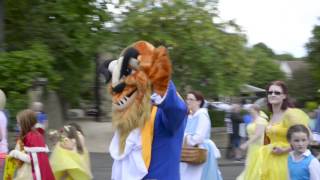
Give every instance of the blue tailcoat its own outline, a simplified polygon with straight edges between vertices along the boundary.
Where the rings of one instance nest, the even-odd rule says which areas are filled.
[[[187,108],[185,103],[182,98],[177,95],[176,89],[173,83],[174,82],[170,82],[167,92],[166,96],[162,103],[158,105],[158,109],[156,114],[154,126],[154,134],[152,146],[152,150],[151,161],[150,166],[148,170],[148,174],[143,178],[146,179],[169,180],[180,180],[179,167],[184,132],[187,116]]]

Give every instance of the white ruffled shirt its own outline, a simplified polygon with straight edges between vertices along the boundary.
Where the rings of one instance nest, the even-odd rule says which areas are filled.
[[[129,135],[126,140],[126,144],[122,155],[119,151],[119,143],[120,139],[119,134],[116,130],[110,145],[109,150],[111,156],[114,160],[112,170],[111,180],[141,180],[146,174],[147,176],[148,171],[145,165],[142,155],[141,132],[139,129],[134,129]]]

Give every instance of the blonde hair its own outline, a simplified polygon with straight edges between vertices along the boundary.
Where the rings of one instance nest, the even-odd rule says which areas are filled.
[[[36,114],[35,112],[29,109],[26,109],[21,111],[17,114],[17,118],[16,116],[19,125],[21,129],[20,130],[20,138],[23,139],[26,134],[31,131],[35,124],[37,123]]]

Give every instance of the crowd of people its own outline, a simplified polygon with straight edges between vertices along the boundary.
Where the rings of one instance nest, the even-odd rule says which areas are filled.
[[[240,114],[241,106],[235,103],[226,117],[227,126],[229,133],[230,151],[227,152],[227,157],[239,161],[246,157],[244,169],[236,180],[266,180],[301,179],[320,180],[320,166],[317,155],[308,149],[309,145],[314,143],[319,145],[320,121],[320,112],[315,112],[314,121],[310,122],[308,115],[298,108],[294,108],[290,102],[287,88],[282,81],[274,81],[266,87],[267,99],[267,106],[271,113],[269,117],[264,113],[258,105],[253,104],[245,108],[248,113],[245,118]],[[0,159],[7,157],[5,167],[10,165],[16,166],[16,173],[6,170],[4,175],[12,179],[44,179],[48,180],[59,179],[74,179],[79,180],[94,179],[91,170],[89,153],[85,145],[84,133],[79,125],[74,123],[65,125],[59,130],[47,132],[48,120],[41,103],[35,102],[31,108],[20,111],[16,117],[19,128],[19,134],[15,148],[9,152],[7,140],[7,120],[4,108],[6,101],[5,94],[0,90]],[[204,107],[205,99],[199,91],[190,91],[184,100],[188,108],[188,115],[185,126],[179,172],[181,180],[223,180],[218,164],[218,160],[221,156],[220,152],[214,142],[215,137],[211,138],[211,122],[208,109]],[[46,133],[55,143],[53,149],[49,150],[45,139]],[[241,124],[245,124],[247,138],[241,135]],[[191,152],[200,152],[204,149],[205,154],[187,154]],[[51,151],[50,158],[47,152]],[[243,152],[247,153],[243,157]]]

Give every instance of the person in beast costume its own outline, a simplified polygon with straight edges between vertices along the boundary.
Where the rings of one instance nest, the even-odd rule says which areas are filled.
[[[172,71],[171,64],[166,47],[155,47],[151,44],[145,41],[138,41],[125,49],[117,60],[103,62],[100,68],[100,72],[106,77],[107,82],[111,79],[109,87],[112,97],[112,120],[115,131],[109,149],[110,154],[114,161],[112,169],[111,180],[139,180],[143,179],[172,180],[180,180],[179,167],[182,144],[187,114],[187,108],[185,103],[181,97],[177,93],[174,83],[170,80]]]

